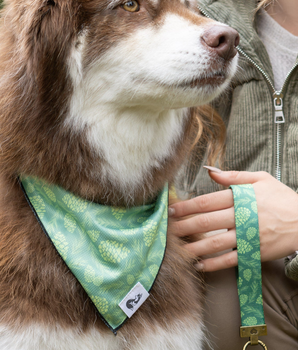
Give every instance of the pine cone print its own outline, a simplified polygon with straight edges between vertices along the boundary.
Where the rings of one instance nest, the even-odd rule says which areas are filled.
[[[259,296],[256,301],[256,303],[262,305],[263,303],[263,299],[262,295],[259,295]]]
[[[242,239],[238,239],[237,242],[237,250],[238,254],[244,254],[252,250],[253,248],[249,243]]]
[[[68,243],[66,240],[65,236],[60,232],[59,232],[55,234],[53,239],[52,240],[55,245],[56,246],[59,253],[64,260],[68,259],[67,258],[68,250]]]
[[[87,230],[87,233],[92,241],[92,242],[96,242],[100,235],[100,231],[93,230],[89,230],[88,232]]]
[[[158,227],[157,223],[152,220],[148,220],[147,224],[146,222],[146,227],[144,227],[144,236],[145,244],[147,247],[152,245],[153,242],[155,238],[156,235],[157,225]]]
[[[252,326],[257,324],[257,320],[256,317],[247,317],[243,322],[243,326]]]
[[[70,194],[66,194],[62,199],[62,200],[68,207],[68,208],[77,213],[81,213],[85,211],[87,207],[87,202],[80,198],[78,198]]]
[[[26,191],[29,193],[33,193],[35,191],[35,187],[30,183],[28,182],[26,187]]]
[[[49,188],[45,186],[43,186],[43,189],[47,196],[51,201],[56,202],[56,197],[53,191]]]
[[[120,221],[125,213],[126,213],[126,209],[122,208],[112,208],[112,214],[116,219],[116,220]]]
[[[91,296],[91,299],[97,308],[99,312],[103,315],[107,313],[108,311],[108,301],[104,298],[103,298],[96,296]]]
[[[252,276],[252,271],[250,269],[246,269],[245,271],[244,269],[243,275],[244,279],[249,282]]]
[[[95,274],[94,270],[91,266],[87,266],[87,268],[85,270],[84,274],[84,278],[87,283],[92,283],[95,276]]]
[[[36,212],[41,219],[43,218],[46,211],[44,202],[42,198],[38,195],[31,197],[31,202]]]
[[[257,231],[258,230],[254,227],[249,227],[247,230],[246,235],[248,240],[250,240],[256,235]]]
[[[65,227],[69,232],[73,233],[77,226],[77,224],[74,218],[68,213],[67,213],[64,218],[64,225]]]
[[[257,214],[258,213],[257,206],[257,202],[255,201],[251,203],[251,208],[253,211],[253,212]]]
[[[240,302],[240,306],[242,306],[247,302],[248,298],[248,296],[244,294],[241,294],[239,298]]]
[[[243,224],[249,219],[251,212],[250,210],[244,207],[241,207],[236,210],[235,215],[236,226],[239,226]]]
[[[258,251],[254,253],[251,255],[252,258],[256,260],[260,260],[261,257],[260,252],[261,251]]]
[[[103,280],[104,279],[100,277],[95,275],[95,273],[94,269],[90,266],[88,265],[86,269],[85,268],[84,277],[86,282],[88,283],[92,283],[97,286],[100,286],[102,284]]]
[[[108,241],[103,241],[100,243],[98,248],[100,253],[105,261],[115,263],[119,263],[124,259],[127,257],[130,252],[127,248],[123,246],[123,243],[119,243],[116,241],[106,240]]]

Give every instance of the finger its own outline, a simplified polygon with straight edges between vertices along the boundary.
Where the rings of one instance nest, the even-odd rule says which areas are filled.
[[[235,250],[230,252],[214,258],[204,259],[206,260],[201,261],[194,265],[196,269],[206,272],[211,272],[221,270],[228,268],[234,267],[238,265],[238,263],[237,250]]]
[[[187,236],[198,233],[204,233],[221,229],[231,229],[235,227],[234,207],[230,208],[213,212],[196,215],[191,217],[184,220],[173,222],[173,233],[178,236],[181,237]]]
[[[209,171],[209,174],[212,179],[218,183],[227,187],[231,185],[246,184],[252,184],[258,181],[263,180],[271,176],[268,173],[264,172],[255,172],[233,171],[223,171],[219,172]]]
[[[174,212],[169,211],[169,213],[172,213],[171,217],[182,217],[195,214],[208,212],[226,209],[233,206],[233,196],[231,190],[225,190],[221,191],[212,193],[205,195],[199,196],[189,200],[180,202],[170,206],[169,208],[173,210]]]
[[[193,254],[191,255],[200,256],[207,255],[225,251],[225,250],[230,249],[236,248],[237,244],[236,237],[236,233],[235,228],[224,233],[218,234],[213,235],[213,236],[202,239],[196,242],[185,244],[185,248]]]

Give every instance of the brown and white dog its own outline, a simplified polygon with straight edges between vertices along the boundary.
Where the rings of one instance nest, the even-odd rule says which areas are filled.
[[[116,337],[102,322],[84,290],[66,267],[45,235],[29,207],[17,181],[19,174],[33,175],[59,185],[85,199],[110,205],[123,206],[141,205],[154,199],[167,181],[171,182],[196,134],[196,109],[190,108],[207,102],[224,90],[236,69],[237,57],[235,47],[239,40],[235,30],[199,15],[195,0],[7,0],[2,16],[0,31],[0,316],[0,350],[157,350],[176,349],[198,350],[202,348],[203,337],[201,314],[201,302],[196,279],[193,274],[192,261],[178,239],[169,234],[165,259],[149,298],[136,313],[118,332]]]

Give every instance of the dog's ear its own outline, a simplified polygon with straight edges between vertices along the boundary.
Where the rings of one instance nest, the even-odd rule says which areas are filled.
[[[79,29],[78,25],[80,13],[79,9],[79,1],[75,0],[10,0],[5,4],[0,31],[0,72],[4,72],[8,76],[14,76],[11,88],[15,96],[21,96],[15,101],[15,105],[25,105],[33,111],[30,115],[35,115],[39,118],[48,119],[46,111],[55,111],[51,114],[61,115],[61,107],[67,99],[70,90],[70,85],[67,62],[76,40]]]
[[[15,32],[15,36],[19,38],[28,35],[35,36],[34,40],[42,39],[42,34],[48,30],[54,33],[60,31],[60,37],[71,31],[73,32],[76,28],[76,23],[78,22],[79,12],[78,10],[81,6],[80,1],[74,0],[24,0],[4,0],[4,7],[5,11],[3,16],[8,24],[12,23],[11,29]],[[69,29],[68,32],[64,30]]]

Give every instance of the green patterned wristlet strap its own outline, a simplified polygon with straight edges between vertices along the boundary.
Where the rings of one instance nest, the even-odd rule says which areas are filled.
[[[258,339],[258,336],[267,335],[267,329],[264,318],[262,291],[262,280],[261,263],[260,248],[259,229],[257,205],[255,194],[255,193],[252,185],[235,185],[231,186],[233,193],[235,213],[235,217],[237,244],[238,259],[237,278],[238,292],[241,315],[240,337],[250,337],[250,339],[245,345],[243,349],[245,349],[250,345],[262,345],[264,349],[267,349],[265,344]]]

